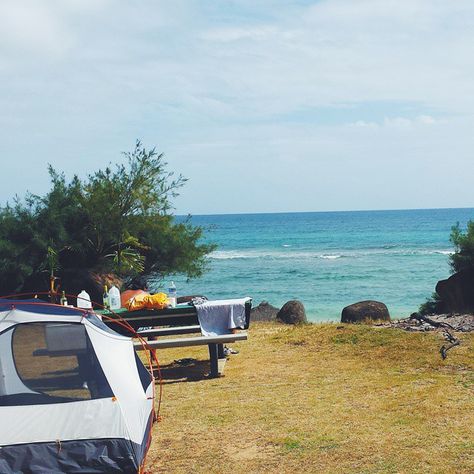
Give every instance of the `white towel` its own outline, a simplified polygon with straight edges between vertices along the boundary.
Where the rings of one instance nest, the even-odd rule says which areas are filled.
[[[202,304],[196,305],[198,319],[201,327],[201,331],[204,336],[214,336],[231,333],[232,329],[245,327],[245,303],[251,299],[247,298],[208,301]]]

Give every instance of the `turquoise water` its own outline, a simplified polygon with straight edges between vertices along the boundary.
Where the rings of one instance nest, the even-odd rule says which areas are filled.
[[[394,317],[407,316],[431,295],[438,280],[448,277],[450,273],[448,257],[452,247],[449,241],[450,229],[458,221],[463,225],[474,216],[474,209],[438,209],[432,210],[374,211],[193,216],[193,223],[207,227],[206,239],[217,244],[220,248],[210,256],[210,271],[202,278],[188,282],[183,278],[175,277],[179,294],[203,294],[214,299],[250,295],[256,305],[263,299],[278,307],[290,299],[299,299],[304,303],[309,319],[316,321],[338,319],[344,306],[365,299],[375,299],[385,303]]]

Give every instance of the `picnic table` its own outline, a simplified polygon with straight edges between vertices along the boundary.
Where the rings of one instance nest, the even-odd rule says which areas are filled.
[[[167,308],[160,310],[145,310],[129,311],[125,308],[116,309],[112,311],[106,310],[95,311],[99,314],[104,315],[113,320],[104,319],[105,324],[115,331],[121,334],[132,337],[135,335],[112,319],[123,319],[136,331],[143,327],[170,326],[176,326],[197,325],[199,324],[195,307],[188,304],[180,304],[173,308]]]
[[[247,339],[247,331],[250,323],[251,299],[245,305],[245,324],[241,331],[215,336],[202,336],[182,337],[171,339],[163,339],[162,336],[171,336],[187,334],[200,333],[200,327],[196,309],[193,305],[185,304],[180,304],[173,308],[167,308],[160,310],[148,310],[128,311],[125,307],[112,312],[107,310],[97,311],[98,314],[107,315],[110,319],[104,319],[104,323],[115,331],[127,336],[134,337],[132,332],[113,320],[119,317],[125,320],[140,335],[149,339],[148,345],[152,350],[176,347],[185,347],[201,345],[208,345],[210,357],[210,377],[217,377],[223,374],[226,358],[224,352],[224,344]],[[134,345],[136,350],[143,350],[142,344],[138,342]]]

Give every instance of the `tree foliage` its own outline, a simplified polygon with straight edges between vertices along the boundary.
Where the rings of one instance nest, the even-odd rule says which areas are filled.
[[[91,173],[84,181],[75,176],[69,182],[63,173],[58,172],[50,166],[51,189],[43,196],[29,194],[22,200],[16,197],[13,203],[0,208],[0,288],[3,294],[21,290],[29,279],[41,273],[59,273],[73,269],[86,269],[98,272],[114,272],[125,277],[140,274],[164,276],[168,274],[182,273],[190,277],[198,277],[206,270],[206,255],[213,250],[215,246],[202,242],[203,228],[192,225],[189,218],[178,222],[171,213],[171,202],[186,181],[181,175],[176,176],[168,170],[163,154],[157,153],[155,149],[146,150],[138,140],[132,152],[123,154],[126,162]]]
[[[454,246],[454,253],[450,255],[450,261],[451,267],[454,272],[458,272],[462,270],[474,268],[474,221],[470,220],[467,224],[467,228],[464,233],[459,223],[452,227],[450,239]]]
[[[432,293],[431,298],[427,298],[427,300],[419,306],[418,312],[423,315],[435,314],[439,314],[441,310],[442,306],[442,302],[441,298],[436,291]]]

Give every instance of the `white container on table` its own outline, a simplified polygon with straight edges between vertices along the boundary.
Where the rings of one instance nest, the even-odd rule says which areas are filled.
[[[109,291],[109,294],[108,294],[110,309],[114,310],[115,309],[120,309],[121,307],[121,303],[120,292],[118,288],[114,285]]]
[[[82,290],[77,297],[77,308],[87,309],[91,309],[93,307],[92,306],[89,294],[84,290]]]

